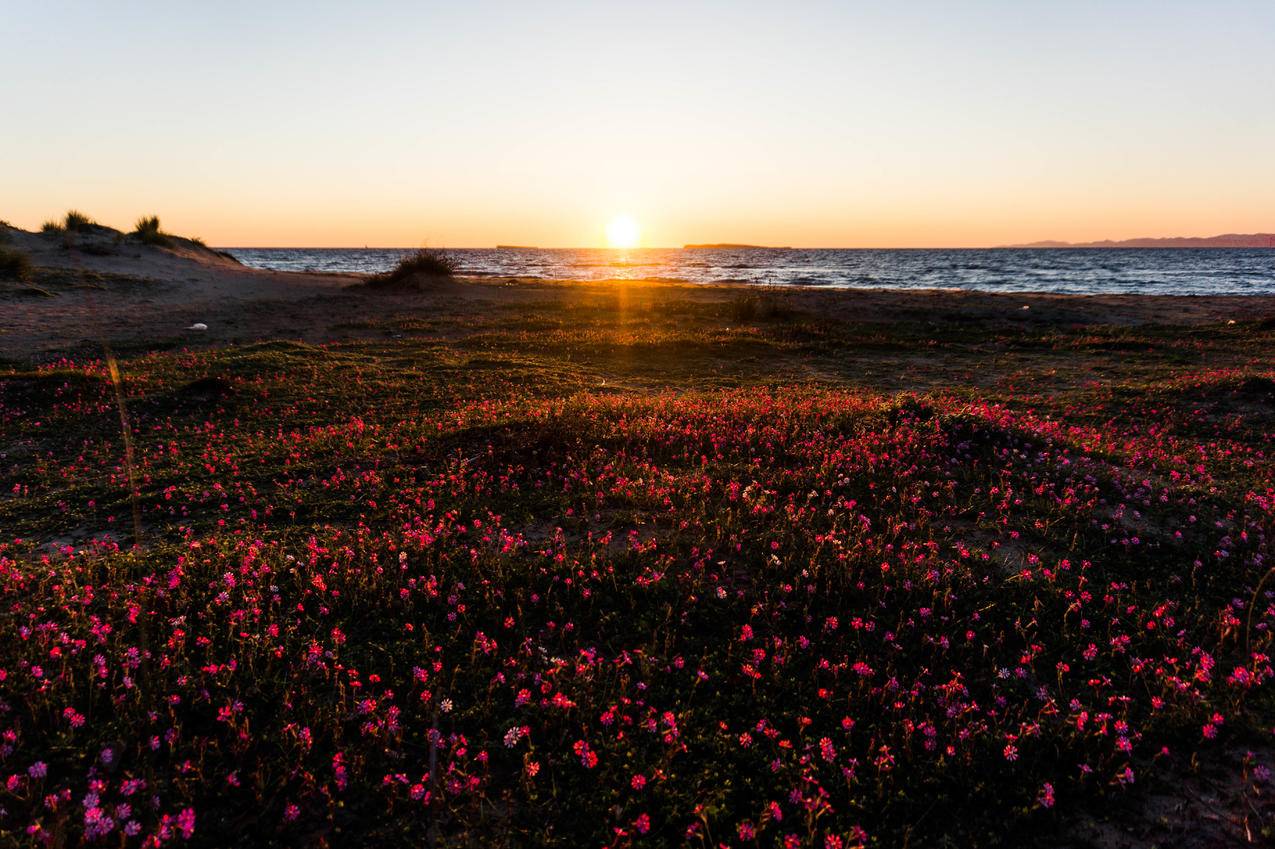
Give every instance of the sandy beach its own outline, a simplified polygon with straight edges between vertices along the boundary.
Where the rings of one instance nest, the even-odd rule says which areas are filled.
[[[0,357],[14,362],[36,362],[67,353],[90,352],[104,344],[137,351],[149,345],[202,347],[283,338],[327,343],[377,334],[378,325],[447,315],[459,326],[499,309],[546,311],[608,304],[620,295],[659,311],[721,307],[725,316],[734,300],[756,294],[786,313],[836,324],[918,322],[943,326],[1002,327],[1008,332],[1033,332],[1052,327],[1174,325],[1187,326],[1275,317],[1275,296],[1174,296],[998,294],[943,290],[824,290],[809,288],[619,280],[582,283],[531,278],[473,277],[435,291],[404,293],[365,291],[360,276],[265,271],[249,268],[216,253],[193,246],[171,249],[135,244],[113,248],[113,235],[83,240],[78,248],[68,249],[58,240],[9,228],[9,244],[29,254],[39,271],[34,285],[9,284],[0,289]],[[186,330],[196,322],[208,325],[204,332]]]

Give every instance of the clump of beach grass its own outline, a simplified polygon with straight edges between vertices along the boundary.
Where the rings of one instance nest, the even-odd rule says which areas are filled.
[[[133,235],[142,242],[149,245],[165,247],[171,244],[169,236],[161,230],[159,217],[155,215],[141,217],[136,221]]]
[[[449,281],[454,279],[458,266],[454,258],[444,252],[432,249],[421,249],[405,256],[392,270],[369,277],[366,284],[371,288],[381,289],[412,288],[421,289],[425,283]]]
[[[63,228],[68,231],[86,231],[97,224],[92,218],[81,212],[73,209],[67,212],[64,219]]]
[[[62,220],[52,219],[45,221],[41,227],[41,232],[47,236],[64,235],[79,232],[86,232],[97,226],[96,222],[89,216],[77,210],[72,209],[67,212]]]
[[[32,275],[32,265],[28,256],[23,252],[8,248],[0,248],[0,279],[4,279],[16,281],[28,281]]]

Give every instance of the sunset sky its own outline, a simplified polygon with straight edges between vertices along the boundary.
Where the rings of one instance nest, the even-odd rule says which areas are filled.
[[[982,246],[1051,238],[1070,240],[1275,231],[1275,2],[1263,2],[699,3],[634,2],[258,3],[8,3],[0,20],[3,130],[0,134],[0,218],[30,229],[72,207],[125,229],[141,214],[158,213],[167,229],[223,246],[602,245],[615,216],[631,215],[648,247],[722,241],[801,246]]]

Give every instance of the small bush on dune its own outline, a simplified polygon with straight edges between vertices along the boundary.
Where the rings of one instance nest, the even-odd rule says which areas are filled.
[[[63,229],[70,231],[86,230],[97,224],[90,217],[76,210],[69,210],[65,216]]]
[[[26,254],[16,250],[0,248],[0,279],[19,281],[25,281],[31,277],[32,265]]]
[[[161,231],[159,217],[154,215],[140,217],[136,222],[133,235],[146,244],[158,246],[167,246],[171,243],[168,235]]]
[[[448,280],[454,278],[458,266],[455,260],[444,252],[430,249],[422,249],[404,257],[396,267],[387,272],[369,277],[366,285],[373,288],[419,288],[423,279]]]
[[[48,235],[56,235],[64,232],[65,228],[62,222],[50,219],[44,222],[41,227],[41,233]]]

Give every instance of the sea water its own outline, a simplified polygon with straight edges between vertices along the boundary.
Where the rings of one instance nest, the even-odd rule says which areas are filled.
[[[722,282],[836,288],[960,289],[999,292],[1047,292],[1077,294],[1169,294],[1182,295],[1275,294],[1275,249],[1149,249],[1145,248],[955,249],[605,249],[473,248],[445,250],[457,260],[462,274],[599,281],[647,279],[707,283]],[[390,268],[412,249],[374,249],[228,248],[229,252],[248,266],[293,271],[376,273]]]

